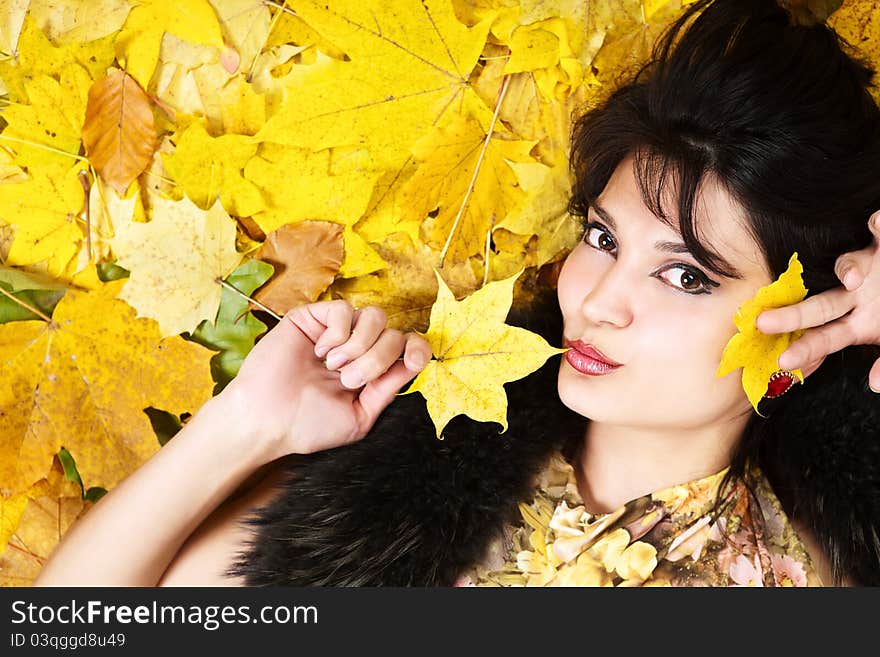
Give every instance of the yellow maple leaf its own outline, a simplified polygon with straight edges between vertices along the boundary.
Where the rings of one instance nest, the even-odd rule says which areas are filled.
[[[47,271],[55,278],[65,278],[68,264],[76,254],[84,233],[76,221],[84,202],[84,192],[78,176],[80,166],[47,176],[38,169],[28,181],[0,185],[0,222],[13,226],[15,234],[5,264],[19,266],[47,261]]]
[[[350,277],[368,274],[385,266],[381,258],[353,228],[364,212],[370,200],[378,173],[363,169],[357,161],[347,164],[331,148],[314,153],[301,149],[287,148],[274,144],[260,144],[260,154],[248,161],[244,169],[244,177],[258,186],[266,199],[266,207],[252,217],[264,233],[268,234],[282,226],[307,220],[330,221],[344,225],[344,256],[339,276]]]
[[[535,162],[529,153],[535,142],[512,139],[507,135],[493,134],[481,159],[486,134],[477,121],[466,116],[456,116],[447,126],[431,131],[413,147],[413,153],[421,163],[418,169],[403,186],[398,196],[398,215],[394,221],[419,221],[437,209],[436,215],[425,220],[422,229],[426,242],[438,250],[442,250],[452,234],[447,257],[453,262],[460,262],[472,255],[484,253],[487,230],[525,199],[509,162]],[[472,188],[471,183],[475,168],[480,168]]]
[[[872,65],[875,70],[880,70],[880,6],[876,0],[865,2],[854,0],[848,0],[828,18],[827,24],[847,42],[856,46],[860,55]],[[877,103],[880,104],[880,87],[873,85],[869,90]]]
[[[27,491],[20,492],[8,497],[0,496],[0,555],[6,548],[7,542],[19,525],[20,519],[27,505],[29,497]]]
[[[795,252],[791,257],[786,271],[774,282],[759,289],[755,296],[740,306],[734,320],[739,331],[728,342],[724,349],[721,362],[716,372],[716,377],[720,378],[741,367],[743,388],[756,411],[761,398],[766,393],[771,374],[779,370],[777,360],[790,344],[802,336],[805,331],[799,330],[791,333],[765,334],[758,330],[755,324],[757,316],[765,310],[791,305],[799,302],[805,298],[808,291],[804,286],[802,278],[803,268]],[[803,382],[803,373],[799,368],[792,372]]]
[[[341,60],[345,59],[345,53],[326,39],[318,32],[313,29],[293,12],[284,12],[274,17],[271,31],[264,47],[264,51],[288,44],[296,44],[307,47],[314,46],[328,56]]]
[[[182,2],[175,0],[141,0],[133,7],[116,41],[117,59],[124,64],[126,71],[147,91],[158,61],[163,35],[168,32],[190,43],[214,46],[219,49],[224,47],[222,35],[217,16],[207,0],[189,0]]]
[[[190,124],[177,139],[177,147],[172,155],[163,157],[166,170],[183,188],[189,198],[200,208],[207,209],[213,205],[218,196],[227,212],[237,216],[250,216],[263,210],[266,204],[260,191],[250,180],[241,175],[245,165],[257,152],[258,144],[248,136],[229,134],[213,137],[208,134],[202,123],[197,121]]]
[[[437,299],[431,310],[430,326],[424,337],[430,344],[435,357],[419,374],[404,394],[419,392],[425,397],[429,414],[435,425],[438,439],[449,420],[460,414],[465,414],[476,421],[501,423],[503,434],[507,429],[507,400],[503,383],[519,379],[538,369],[549,357],[567,351],[550,346],[541,336],[519,327],[508,326],[504,322],[512,303],[514,282],[522,272],[503,280],[489,283],[462,301],[458,302],[435,269],[438,285]]]
[[[131,274],[119,296],[138,311],[138,317],[148,317],[158,321],[162,336],[170,336],[195,329],[202,320],[214,321],[220,303],[222,289],[215,279],[224,278],[238,266],[241,258],[235,247],[236,227],[218,201],[206,212],[198,208],[187,198],[177,201],[158,198],[153,199],[152,220],[146,223],[133,222],[116,227],[116,234],[111,243],[119,265],[129,270]]]
[[[341,296],[357,306],[380,305],[386,313],[388,326],[404,331],[416,330],[423,331],[428,327],[431,307],[436,298],[436,275],[430,263],[436,261],[436,254],[420,241],[413,241],[406,233],[401,232],[390,235],[374,245],[388,266],[372,274],[350,278],[338,278],[331,287],[335,298]],[[444,269],[444,280],[458,298],[478,289],[478,280],[469,261],[447,265]]]
[[[0,6],[2,13],[2,20],[0,20],[0,48],[2,48],[2,52],[7,53],[14,57],[18,56],[18,43],[25,19],[28,12],[28,6],[29,0],[14,0],[11,2],[8,0]]]
[[[40,320],[10,322],[0,325],[0,369],[5,374],[0,393],[0,494],[8,497],[22,491],[47,475],[55,454],[63,445],[74,457],[84,485],[109,488],[149,458],[159,447],[149,419],[142,409],[152,406],[179,415],[185,412],[195,413],[211,396],[214,384],[210,374],[211,350],[178,337],[162,339],[155,321],[136,318],[134,310],[114,297],[126,279],[120,279],[86,292],[70,288],[53,311],[51,324]]]
[[[46,36],[29,13],[23,25],[17,46],[18,50],[12,58],[0,62],[0,75],[8,88],[10,99],[16,102],[28,102],[28,92],[25,88],[27,82],[41,75],[57,76],[59,71],[73,64],[78,64],[87,71],[91,80],[103,75],[105,69],[113,64],[114,55],[113,35],[108,35],[91,41],[67,43],[56,47]]]
[[[264,96],[256,92],[252,84],[247,83],[241,74],[224,86],[215,94],[222,132],[229,134],[253,135],[264,125],[266,118],[266,100]]]
[[[29,586],[39,573],[43,565],[64,534],[75,521],[91,507],[91,503],[83,501],[79,485],[66,479],[61,465],[56,457],[47,477],[39,481],[25,493],[15,496],[23,501],[21,511],[17,513],[16,522],[5,537],[0,534],[0,586]],[[4,505],[4,501],[0,500],[0,505]]]
[[[264,0],[208,0],[216,12],[225,38],[229,45],[234,48],[240,59],[239,70],[249,75],[254,61],[268,39],[271,22],[269,8]]]
[[[99,181],[94,181],[89,191],[89,215],[90,243],[84,240],[77,256],[75,271],[79,272],[84,270],[90,262],[100,263],[114,260],[111,250],[111,241],[114,234],[114,226],[120,226],[131,223],[139,215],[143,214],[140,185],[136,182],[130,186],[126,196],[119,196],[112,187],[105,186]]]
[[[45,33],[51,41],[61,44],[78,44],[102,38],[112,34],[121,28],[131,8],[130,0],[29,0],[29,14]]]
[[[496,225],[496,230],[503,228],[517,234],[537,234],[536,266],[540,267],[567,253],[576,246],[583,233],[580,223],[568,213],[568,195],[571,188],[569,169],[566,164],[558,163],[552,167],[536,163],[520,163],[510,162],[509,165],[515,173],[520,187],[526,194],[525,200]]]
[[[8,123],[1,136],[10,139],[5,144],[16,151],[15,162],[32,170],[39,167],[68,168],[79,151],[89,89],[92,83],[87,71],[77,64],[68,64],[60,70],[60,82],[47,75],[39,75],[25,81],[23,85],[29,99],[29,104],[10,104],[4,108],[4,117]],[[57,149],[60,153],[49,149]]]
[[[304,22],[346,53],[352,61],[339,61],[319,54],[314,65],[294,66],[287,78],[287,92],[280,108],[257,135],[261,140],[318,150],[336,146],[363,146],[369,150],[376,169],[396,166],[409,156],[408,147],[446,113],[469,108],[478,113],[477,105],[488,111],[469,87],[468,79],[484,45],[489,26],[489,20],[469,29],[456,19],[449,0],[338,0],[330,6],[323,1],[291,0],[286,3]]]

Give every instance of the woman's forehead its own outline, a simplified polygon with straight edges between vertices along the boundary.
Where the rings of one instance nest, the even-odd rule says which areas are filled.
[[[743,207],[739,204],[715,175],[708,173],[703,178],[698,188],[693,206],[695,232],[700,242],[726,260],[745,277],[754,274],[766,274],[768,270],[763,253],[750,228],[751,224]],[[643,200],[636,176],[634,156],[630,155],[617,167],[605,188],[597,200],[597,205],[616,219],[618,214],[623,219],[632,212],[653,219],[650,223],[652,236],[664,233],[664,240],[682,241],[678,226],[677,183],[673,176],[668,177],[663,189],[663,209],[672,225],[668,224],[652,213]]]

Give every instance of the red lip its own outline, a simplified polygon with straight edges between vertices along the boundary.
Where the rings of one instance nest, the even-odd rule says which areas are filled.
[[[619,367],[621,364],[609,358],[590,345],[588,345],[579,340],[566,340],[565,345],[571,347],[588,357],[594,360],[612,367]]]

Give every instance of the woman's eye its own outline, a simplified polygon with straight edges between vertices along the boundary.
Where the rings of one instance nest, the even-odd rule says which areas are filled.
[[[673,287],[686,294],[712,294],[709,285],[708,279],[701,275],[699,271],[683,265],[672,265],[657,274],[662,277]],[[617,250],[610,233],[602,224],[591,222],[586,225],[583,240],[592,248],[610,253]],[[672,272],[671,276],[662,276],[667,272]]]
[[[616,247],[613,239],[609,233],[601,226],[593,224],[587,225],[585,234],[583,240],[592,247],[604,251],[613,251]]]
[[[689,268],[681,266],[671,266],[658,274],[675,287],[692,294],[711,293],[706,282],[700,277],[698,273]]]

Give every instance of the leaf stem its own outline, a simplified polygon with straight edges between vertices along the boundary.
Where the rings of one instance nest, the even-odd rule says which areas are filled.
[[[490,251],[492,229],[494,228],[495,212],[490,217],[490,226],[486,234],[485,261],[484,276],[482,286],[486,285],[488,281],[489,273]]]
[[[20,143],[37,148],[39,148],[53,152],[62,155],[68,156],[84,162],[89,163],[88,159],[82,156],[49,146],[28,140],[20,139],[3,134],[0,134],[0,140],[5,140],[13,142]]]
[[[51,319],[44,314],[44,313],[8,292],[0,286],[0,293],[10,298],[16,303],[36,315],[40,317],[48,323],[51,323]]]
[[[90,190],[91,184],[88,178],[88,174],[81,169],[78,174],[78,177],[83,189],[84,195],[84,209],[86,225],[86,231],[87,251],[88,261],[92,262],[91,224],[90,209]]]
[[[265,5],[274,7],[279,10],[272,18],[268,29],[266,33],[266,38],[258,49],[249,65],[245,78],[247,82],[251,82],[251,77],[257,59],[262,52],[278,21],[283,13],[288,13],[294,16],[297,16],[296,12],[286,7],[287,0],[283,0],[281,4],[268,0],[264,0]]]
[[[217,277],[215,281],[236,294],[254,304],[279,321],[283,318],[264,305],[251,297],[245,294],[227,282]]]
[[[454,221],[440,256],[440,266],[442,269],[450,245],[473,189],[496,124],[504,98],[508,88],[510,80],[510,76],[508,73],[504,78],[499,94],[494,113],[477,161],[471,180]]]
[[[294,16],[297,16],[296,12],[290,8],[286,7],[286,0],[284,0],[284,4],[279,4],[270,0],[264,0],[263,4],[274,7],[278,9],[282,12],[288,13]]]

